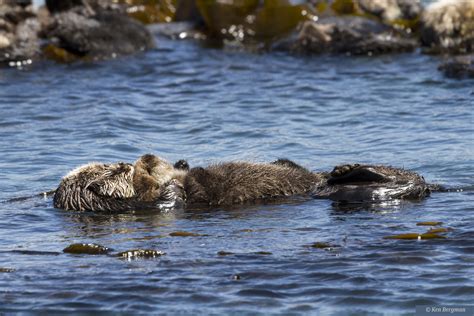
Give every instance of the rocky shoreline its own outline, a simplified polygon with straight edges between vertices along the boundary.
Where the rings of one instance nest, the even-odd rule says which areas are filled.
[[[455,78],[474,78],[474,2],[459,0],[439,0],[426,7],[416,0],[311,0],[303,4],[294,5],[284,0],[236,0],[224,2],[195,0],[46,0],[45,6],[35,9],[30,0],[0,0],[0,66],[23,67],[45,59],[51,59],[59,62],[92,61],[108,59],[138,53],[155,47],[154,37],[145,23],[187,22],[187,29],[173,33],[172,27],[166,29],[166,34],[177,39],[189,38],[207,41],[221,46],[232,45],[248,49],[285,51],[292,54],[314,55],[321,54],[371,55],[419,51],[425,54],[438,54],[446,59],[438,68],[447,76]]]

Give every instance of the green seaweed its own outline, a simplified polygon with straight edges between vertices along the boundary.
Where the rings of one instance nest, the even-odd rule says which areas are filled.
[[[43,53],[46,58],[53,60],[60,63],[70,63],[81,60],[81,57],[77,55],[71,53],[64,49],[54,45],[50,44],[49,44],[43,48]]]
[[[335,13],[343,15],[344,14],[348,15],[352,15],[357,13],[357,8],[353,0],[334,0],[331,5],[331,8]]]
[[[172,22],[174,19],[176,11],[176,0],[114,0],[113,2],[118,4],[127,5],[127,14],[131,17],[145,24]]]
[[[231,39],[242,41],[249,39],[255,39],[261,41],[267,41],[285,34],[294,29],[300,22],[314,18],[314,11],[309,5],[293,5],[285,0],[265,0],[261,6],[259,0],[232,0],[224,3],[214,0],[197,0],[197,5],[209,31],[215,37],[225,39]]]
[[[108,248],[97,244],[90,243],[90,244],[81,243],[78,243],[70,245],[62,250],[64,253],[79,254],[101,255],[109,253],[111,249]]]
[[[440,228],[433,228],[427,231],[427,233],[435,233],[433,234],[440,233],[446,233],[452,231],[452,229],[450,228],[438,227]]]

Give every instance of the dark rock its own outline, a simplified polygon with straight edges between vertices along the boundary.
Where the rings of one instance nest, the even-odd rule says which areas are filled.
[[[103,9],[93,9],[90,7],[78,6],[67,11],[58,13],[53,16],[52,21],[44,35],[56,46],[79,57],[92,60],[113,58],[122,55],[127,55],[146,50],[154,47],[154,41],[151,34],[144,25],[120,13],[115,12]]]
[[[360,17],[348,16],[322,18],[317,22],[308,21],[302,24],[297,32],[288,38],[276,44],[274,48],[282,50],[289,50],[290,52],[311,54],[328,53],[341,53],[358,55],[365,54],[377,54],[401,52],[406,52],[414,50],[417,45],[416,41],[412,39],[404,37],[391,27],[373,20]]]
[[[83,6],[85,1],[81,0],[46,0],[45,2],[48,9],[51,13],[55,13],[69,10],[77,6]]]
[[[446,77],[462,79],[463,78],[474,78],[474,55],[467,55],[465,56],[458,56],[450,59],[441,64],[438,69],[443,72]]]

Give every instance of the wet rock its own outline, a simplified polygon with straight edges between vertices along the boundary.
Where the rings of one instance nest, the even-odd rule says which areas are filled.
[[[161,256],[166,254],[164,252],[150,249],[133,249],[135,250],[130,250],[118,253],[117,256],[121,258],[128,259],[149,258],[153,258]]]
[[[15,269],[11,268],[4,268],[0,267],[0,273],[10,273],[15,271]]]
[[[110,252],[110,248],[102,246],[97,244],[89,243],[90,244],[82,243],[78,243],[70,245],[62,250],[64,253],[79,254],[101,255],[106,254]]]
[[[176,10],[175,14],[174,21],[179,22],[190,22],[196,25],[204,25],[204,21],[199,10],[197,6],[196,1],[192,0],[177,0]]]
[[[402,19],[406,20],[410,20],[417,19],[422,12],[422,8],[421,4],[419,0],[357,0],[357,3],[363,12],[369,13],[374,15],[380,18],[385,21],[393,21]]]
[[[349,16],[323,18],[316,22],[312,21],[304,22],[294,34],[288,38],[276,44],[274,48],[280,50],[287,50],[294,53],[313,54],[327,53],[360,55],[365,54],[369,55],[376,54],[403,52],[413,51],[417,45],[415,40],[405,37],[394,29],[377,21],[360,17]]]
[[[40,30],[40,26],[31,7],[27,1],[0,1],[0,65],[5,65],[19,67],[31,64],[33,60],[39,56],[39,43],[38,34]]]
[[[456,0],[440,0],[429,6],[422,15],[421,24],[421,42],[424,47],[426,52],[433,53],[465,53],[472,52],[474,47],[474,1]]]
[[[119,56],[132,54],[149,49],[154,47],[154,41],[152,36],[145,26],[121,13],[104,9],[99,6],[82,5],[78,4],[78,0],[68,1],[70,5],[64,5],[48,7],[54,14],[49,25],[43,35],[48,39],[50,44],[65,51],[73,56],[77,56],[78,59],[97,60],[112,58]]]
[[[417,29],[420,15],[422,11],[422,7],[419,0],[313,0],[312,3],[314,3],[320,15],[324,17],[338,15],[345,15],[362,16],[376,19],[386,24],[411,32]]]
[[[465,56],[459,56],[451,58],[441,64],[438,68],[447,77],[460,79],[465,78],[474,78],[474,55],[469,55]]]

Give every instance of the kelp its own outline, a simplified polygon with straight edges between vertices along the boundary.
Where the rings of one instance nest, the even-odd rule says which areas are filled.
[[[308,247],[320,249],[324,249],[333,248],[334,246],[328,243],[324,242],[316,242],[312,244],[308,246]]]
[[[442,222],[438,221],[426,221],[422,222],[419,222],[415,225],[420,226],[438,226],[442,225]]]
[[[77,55],[73,54],[62,48],[54,45],[53,44],[49,44],[43,48],[43,53],[46,58],[61,63],[70,63],[81,60],[81,57]]]
[[[98,255],[108,254],[111,250],[107,247],[102,246],[97,244],[89,243],[90,244],[82,243],[75,243],[77,244],[72,244],[65,248],[63,250],[64,253],[79,254],[83,254]]]
[[[433,228],[427,231],[427,233],[446,233],[452,231],[452,229],[451,228],[447,228],[441,227],[439,228]]]
[[[265,0],[261,6],[259,0],[232,0],[224,3],[216,0],[197,0],[197,5],[200,12],[203,17],[207,27],[212,36],[217,38],[235,40],[242,42],[247,40],[268,41],[286,34],[296,28],[299,23],[306,20],[315,18],[314,11],[309,5],[293,5],[284,0]]]
[[[177,231],[169,234],[169,236],[176,237],[190,237],[207,236],[201,234],[189,232],[183,231]]]
[[[126,6],[126,11],[129,16],[140,21],[145,24],[160,23],[166,22],[170,22],[174,21],[176,10],[176,0],[113,0],[113,4],[114,3]]]
[[[443,239],[447,237],[433,233],[425,233],[421,234],[417,233],[404,233],[406,234],[402,234],[387,236],[383,238],[386,239],[390,239],[409,240],[432,239]]]

